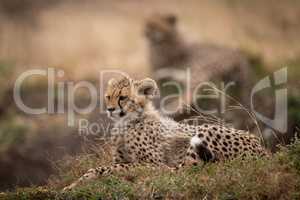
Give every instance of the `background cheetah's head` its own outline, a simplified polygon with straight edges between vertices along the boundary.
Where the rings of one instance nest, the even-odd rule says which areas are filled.
[[[166,43],[173,40],[177,33],[176,28],[177,17],[175,15],[171,14],[157,14],[152,16],[146,20],[145,31],[145,35],[150,42],[156,44],[161,44]]]
[[[159,91],[157,85],[155,81],[149,78],[144,79],[139,81],[135,81],[127,77],[123,77],[120,79],[111,79],[109,80],[105,96],[108,117],[115,121],[126,119],[134,119],[140,117],[144,113],[145,113],[148,106],[151,102],[154,97],[158,95]]]

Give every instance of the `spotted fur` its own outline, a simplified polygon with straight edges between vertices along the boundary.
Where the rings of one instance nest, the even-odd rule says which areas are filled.
[[[194,164],[201,161],[214,161],[227,159],[231,159],[238,156],[250,155],[255,156],[265,154],[265,149],[260,145],[260,139],[243,131],[225,127],[225,126],[205,124],[198,126],[194,126],[176,122],[171,119],[163,117],[158,111],[153,108],[152,103],[153,98],[158,94],[158,89],[155,81],[149,78],[139,81],[134,81],[127,76],[119,80],[110,79],[106,93],[106,103],[108,111],[108,116],[115,122],[115,126],[112,130],[112,138],[113,162],[111,166],[103,166],[91,169],[80,178],[69,186],[64,189],[66,190],[71,189],[83,182],[118,171],[125,170],[140,165],[161,166],[159,167],[176,168],[188,164]]]

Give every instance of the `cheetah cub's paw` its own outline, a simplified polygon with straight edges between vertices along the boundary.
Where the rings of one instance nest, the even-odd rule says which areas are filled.
[[[71,184],[68,186],[64,187],[62,191],[70,191],[83,182],[93,179],[95,179],[97,176],[97,171],[94,169],[89,169],[85,174],[76,181]]]

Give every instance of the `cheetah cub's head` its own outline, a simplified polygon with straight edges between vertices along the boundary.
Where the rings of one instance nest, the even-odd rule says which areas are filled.
[[[109,80],[105,96],[105,100],[106,104],[108,117],[115,121],[126,120],[130,120],[135,119],[141,116],[146,113],[148,108],[152,107],[152,99],[158,95],[159,91],[156,83],[153,79],[148,78],[138,81],[133,80],[128,77],[123,77],[120,79],[111,79]]]
[[[176,26],[177,18],[175,15],[171,14],[157,14],[150,17],[146,20],[145,33],[146,38],[148,39],[151,44],[162,44],[167,43],[173,40],[176,36]]]

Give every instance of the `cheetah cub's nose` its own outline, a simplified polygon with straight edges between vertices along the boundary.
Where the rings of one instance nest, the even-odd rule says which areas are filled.
[[[111,112],[115,111],[115,108],[107,108],[107,111]]]

